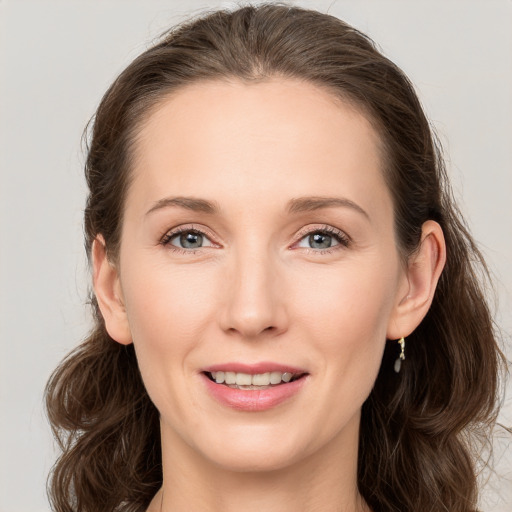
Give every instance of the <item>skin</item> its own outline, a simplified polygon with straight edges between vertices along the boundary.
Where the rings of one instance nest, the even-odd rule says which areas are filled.
[[[368,120],[353,107],[314,85],[292,80],[276,79],[249,85],[238,82],[205,82],[185,87],[162,101],[142,128],[135,152],[134,180],[127,194],[119,257],[114,264],[107,259],[103,239],[99,236],[93,247],[95,289],[108,332],[120,344],[134,343],[144,383],[161,416],[164,484],[149,510],[259,511],[368,511],[356,488],[357,450],[361,407],[375,381],[386,342],[411,334],[428,310],[446,256],[441,228],[431,220],[423,226],[422,244],[405,266],[396,247],[392,198],[383,179],[379,137]],[[309,375],[297,395],[270,410],[259,412],[238,411],[218,403],[206,391],[200,372],[204,367],[229,361],[252,363],[270,361],[304,368]],[[311,196],[343,199],[344,204],[290,212],[290,201]],[[176,227],[203,231],[203,245],[194,249],[180,248],[180,236],[171,237]],[[186,208],[164,200],[177,197],[205,199],[219,208],[213,213]],[[323,231],[325,250],[311,242],[310,234]]]

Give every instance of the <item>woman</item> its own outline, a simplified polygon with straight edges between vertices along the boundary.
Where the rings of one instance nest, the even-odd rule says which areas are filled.
[[[85,214],[86,246],[92,262],[96,326],[88,339],[61,364],[47,386],[47,404],[51,423],[64,451],[51,477],[51,496],[55,510],[181,511],[186,510],[422,511],[426,510],[475,511],[477,499],[474,435],[494,423],[500,354],[478,274],[486,267],[452,201],[440,154],[412,86],[400,70],[379,53],[367,37],[335,18],[312,11],[270,4],[210,14],[174,29],[130,65],[109,88],[95,116],[86,166],[89,195]]]

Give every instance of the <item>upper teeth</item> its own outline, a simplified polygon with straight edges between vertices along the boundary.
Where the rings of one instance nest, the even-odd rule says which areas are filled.
[[[282,382],[288,383],[292,378],[294,374],[287,372],[279,372],[277,371],[251,375],[246,373],[241,373],[217,371],[218,372],[211,372],[212,378],[218,383],[231,384],[241,386],[249,386],[253,385],[258,386],[267,386],[271,384],[279,384]]]

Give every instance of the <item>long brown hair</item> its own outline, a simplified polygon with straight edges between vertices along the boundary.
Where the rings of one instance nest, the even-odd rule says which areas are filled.
[[[430,218],[440,223],[447,243],[447,261],[429,313],[409,339],[406,363],[398,376],[392,370],[398,346],[388,343],[374,389],[362,408],[357,486],[373,511],[421,512],[434,511],[466,512],[477,509],[476,455],[471,451],[473,437],[492,425],[495,419],[501,354],[497,346],[492,318],[484,295],[487,273],[485,264],[452,199],[441,154],[411,83],[399,68],[377,51],[371,39],[333,16],[295,7],[270,4],[214,12],[171,29],[158,43],[133,61],[108,89],[96,113],[89,142],[85,171],[89,192],[85,213],[86,252],[90,255],[92,241],[101,233],[105,240],[109,257],[115,260],[118,251],[126,192],[129,185],[134,142],[142,124],[163,98],[179,88],[202,80],[234,78],[249,82],[275,77],[301,79],[325,88],[359,108],[376,127],[385,149],[383,171],[394,201],[396,232],[399,248],[404,260],[418,247],[422,224]],[[144,511],[162,483],[158,412],[147,395],[138,370],[133,347],[120,345],[108,336],[95,299],[91,298],[96,323],[90,336],[61,363],[48,382],[46,398],[50,423],[62,449],[48,486],[55,512]]]

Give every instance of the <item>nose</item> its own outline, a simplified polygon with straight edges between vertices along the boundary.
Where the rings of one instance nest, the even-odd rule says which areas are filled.
[[[225,294],[224,306],[220,316],[221,327],[226,332],[232,334],[237,333],[242,339],[253,339],[264,336],[275,336],[284,332],[287,328],[288,317],[286,311],[282,284],[283,278],[279,271],[279,264],[271,256],[260,251],[241,251],[234,256],[227,270],[228,274],[225,290],[221,293]]]

